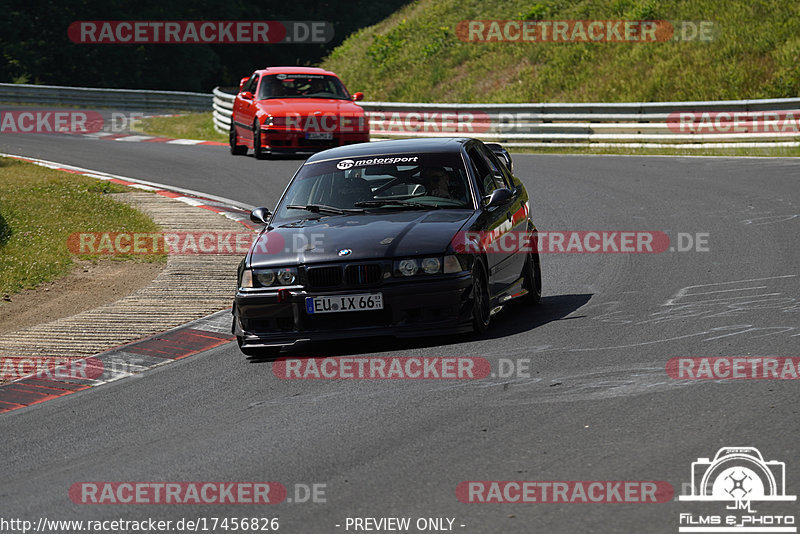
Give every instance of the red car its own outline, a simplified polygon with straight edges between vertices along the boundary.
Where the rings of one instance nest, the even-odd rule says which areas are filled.
[[[363,94],[358,92],[351,96],[336,74],[319,68],[297,67],[273,67],[256,71],[248,78],[242,78],[233,106],[230,134],[230,148],[233,155],[244,155],[252,147],[256,158],[261,159],[270,154],[308,152],[313,152],[337,146],[369,141],[369,126],[368,119],[362,107],[353,102],[363,99]]]

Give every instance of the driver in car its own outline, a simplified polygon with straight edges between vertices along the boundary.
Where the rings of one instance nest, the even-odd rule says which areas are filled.
[[[307,83],[304,84],[300,87],[298,89],[299,94],[306,95],[310,95],[318,93],[324,92],[324,86],[322,80],[314,79],[309,79]]]
[[[444,168],[438,167],[425,167],[421,174],[422,183],[426,190],[426,195],[451,199],[455,198],[451,193],[451,179],[450,175]]]

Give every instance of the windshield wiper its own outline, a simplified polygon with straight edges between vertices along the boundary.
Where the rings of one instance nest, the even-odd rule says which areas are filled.
[[[288,223],[280,225],[279,227],[284,228],[297,228],[305,226],[308,223],[314,221],[314,222],[319,221],[322,217],[309,217],[303,219],[292,221]]]
[[[364,209],[345,209],[319,204],[310,204],[306,205],[289,205],[285,207],[288,209],[302,209],[314,213],[318,213],[336,215],[340,215],[348,213],[364,213]]]
[[[385,199],[383,200],[371,200],[355,202],[354,205],[361,207],[378,207],[393,206],[405,208],[422,209],[440,209],[440,206],[433,204],[428,204],[406,200],[396,199]]]

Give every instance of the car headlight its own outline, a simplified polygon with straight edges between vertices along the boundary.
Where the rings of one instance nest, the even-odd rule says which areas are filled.
[[[395,275],[399,275],[407,277],[424,274],[436,274],[442,272],[442,257],[429,257],[420,259],[408,258],[394,261],[394,271]],[[455,272],[459,272],[464,269],[458,268]]]
[[[243,281],[241,287],[277,287],[294,285],[297,281],[297,271],[295,267],[289,268],[267,269],[258,269],[251,271],[245,271],[243,274]],[[244,285],[246,279],[250,285]]]
[[[277,278],[280,285],[288,286],[293,284],[296,280],[296,275],[293,269],[288,268],[282,269],[277,273]]]
[[[422,260],[421,265],[423,272],[430,274],[434,274],[439,272],[441,267],[441,261],[437,258],[433,257],[431,258],[426,258]]]
[[[261,287],[268,287],[272,285],[276,279],[276,275],[275,271],[271,270],[265,270],[256,272],[255,277]]]
[[[413,259],[404,259],[399,262],[398,269],[401,274],[405,276],[411,276],[416,274],[418,266],[417,261]]]

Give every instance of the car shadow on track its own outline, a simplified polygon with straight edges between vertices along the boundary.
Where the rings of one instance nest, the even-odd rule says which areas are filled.
[[[261,363],[272,362],[279,358],[311,358],[393,352],[458,344],[473,341],[497,339],[529,331],[553,321],[561,320],[587,303],[593,294],[570,294],[544,297],[540,305],[534,306],[519,302],[510,303],[500,312],[494,316],[488,332],[482,335],[472,333],[411,338],[374,337],[343,340],[332,342],[309,342],[285,349],[277,356],[261,357],[248,357],[250,363]]]
[[[593,294],[571,294],[567,295],[550,296],[542,298],[541,304],[535,306],[520,302],[513,302],[492,318],[492,323],[488,331],[480,339],[496,339],[528,331],[553,321],[561,320],[589,302]]]

